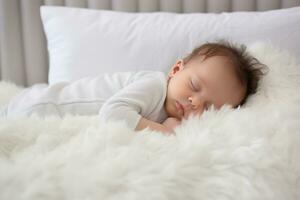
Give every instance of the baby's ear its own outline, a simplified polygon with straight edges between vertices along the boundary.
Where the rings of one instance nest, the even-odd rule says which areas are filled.
[[[181,71],[184,67],[183,60],[181,59],[179,60],[177,60],[175,64],[172,66],[171,70],[170,70],[168,75],[169,79],[173,77],[177,72]]]

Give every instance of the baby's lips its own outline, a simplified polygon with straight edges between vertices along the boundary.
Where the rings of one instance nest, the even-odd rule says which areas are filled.
[[[176,108],[178,111],[180,115],[184,116],[184,108],[177,100],[175,103]]]
[[[185,104],[181,104],[183,111],[183,116],[186,120],[191,113],[193,111],[191,109],[191,105],[190,104],[186,104],[185,106]]]

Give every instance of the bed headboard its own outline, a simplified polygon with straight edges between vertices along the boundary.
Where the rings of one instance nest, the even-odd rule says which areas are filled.
[[[40,6],[45,5],[53,5],[88,8],[135,12],[146,12],[159,11],[184,13],[195,12],[220,12],[227,11],[231,12],[238,11],[261,11],[300,6],[300,0],[0,0],[0,74],[1,80],[7,80],[12,81],[20,85],[28,86],[36,83],[47,82],[48,70],[48,61],[45,36],[42,27],[39,10]]]

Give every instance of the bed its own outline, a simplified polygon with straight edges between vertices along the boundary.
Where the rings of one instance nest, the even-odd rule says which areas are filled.
[[[269,67],[269,71],[259,84],[258,92],[250,97],[245,105],[237,109],[225,106],[219,111],[209,110],[200,117],[190,118],[175,130],[176,135],[165,135],[148,129],[138,132],[131,131],[124,122],[113,122],[105,123],[99,120],[97,116],[75,116],[38,118],[37,116],[17,118],[0,118],[0,199],[184,199],[284,199],[295,200],[300,199],[300,123],[300,51],[298,38],[300,34],[300,2],[296,0],[221,1],[213,0],[206,1],[194,0],[162,0],[158,1],[136,0],[111,1],[107,0],[52,0],[38,1],[0,0],[1,61],[0,106],[4,105],[13,97],[27,87],[37,83],[47,82],[51,84],[61,81],[72,81],[91,74],[105,72],[152,69],[165,71],[173,60],[188,52],[196,45],[206,41],[223,38],[247,44],[249,52]],[[125,63],[121,67],[116,63]]]

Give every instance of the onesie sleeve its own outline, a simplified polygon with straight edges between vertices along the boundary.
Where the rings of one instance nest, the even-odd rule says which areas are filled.
[[[138,123],[142,116],[142,113],[150,113],[154,110],[159,106],[162,106],[166,95],[166,90],[164,87],[165,82],[162,77],[162,73],[155,73],[150,76],[145,76],[138,79],[134,81],[116,93],[105,102],[99,111],[100,119],[107,121],[112,120],[125,121],[131,129],[135,129]]]

